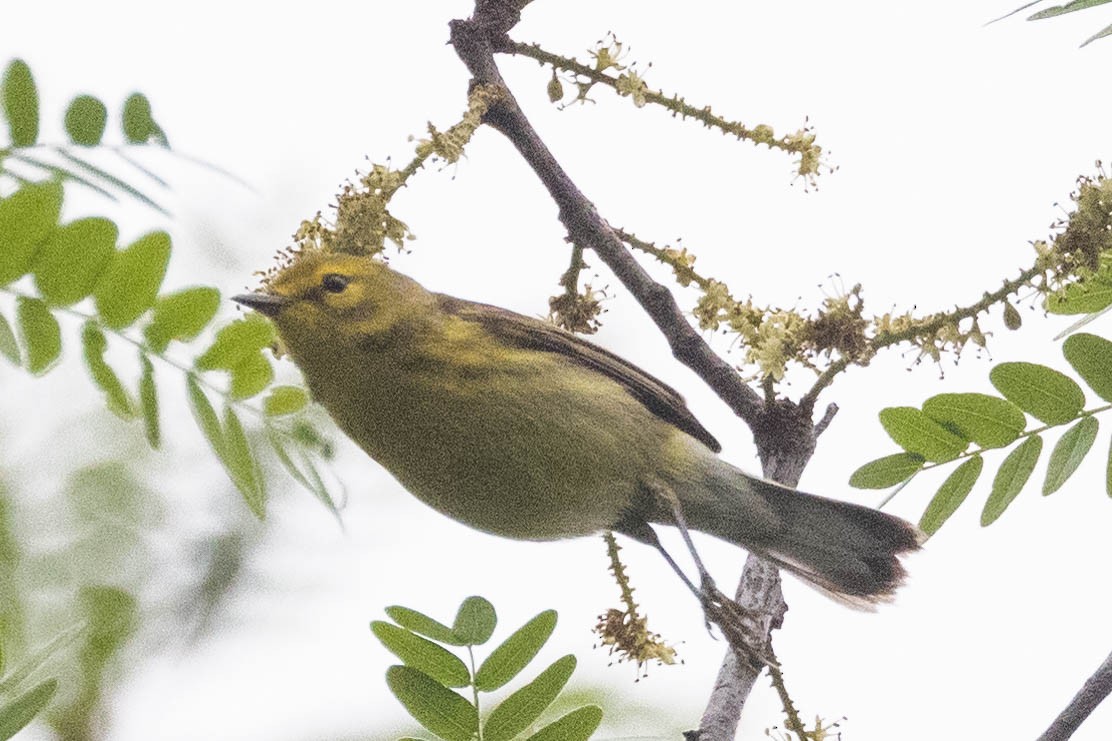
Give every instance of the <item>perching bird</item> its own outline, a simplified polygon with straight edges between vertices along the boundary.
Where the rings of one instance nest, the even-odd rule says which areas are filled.
[[[763,556],[840,600],[861,608],[890,597],[906,575],[897,556],[919,548],[920,531],[903,520],[866,507],[805,494],[747,474],[717,457],[720,445],[694,417],[676,391],[620,357],[548,323],[498,308],[434,293],[372,258],[304,251],[257,292],[233,299],[273,319],[285,348],[302,371],[314,398],[326,408],[341,429],[417,498],[451,518],[482,531],[516,539],[545,540],[591,535],[610,528],[648,542],[656,541],[648,523],[675,525],[678,513],[691,529],[714,535]]]

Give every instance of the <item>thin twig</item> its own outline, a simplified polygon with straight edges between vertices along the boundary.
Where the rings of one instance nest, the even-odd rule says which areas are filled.
[[[914,321],[907,328],[897,332],[878,332],[870,341],[870,351],[874,354],[881,349],[918,338],[928,337],[943,327],[978,315],[1019,290],[1032,278],[1046,269],[1036,261],[1035,265],[1022,271],[1017,278],[1004,281],[1001,287],[995,291],[987,293],[978,301],[950,312],[939,313],[923,320]],[[842,357],[835,361],[822,372],[812,386],[800,400],[801,405],[813,405],[820,392],[832,383],[835,377],[850,365],[860,362],[858,358]]]
[[[830,403],[827,407],[823,416],[813,429],[813,434],[816,439],[822,435],[833,420],[839,409],[837,403]]]

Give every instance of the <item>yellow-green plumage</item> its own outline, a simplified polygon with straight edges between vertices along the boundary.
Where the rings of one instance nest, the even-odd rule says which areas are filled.
[[[802,494],[742,473],[717,457],[718,443],[693,417],[675,391],[617,356],[541,321],[493,307],[431,293],[412,280],[369,258],[306,252],[268,282],[266,292],[236,299],[271,316],[290,355],[301,369],[315,398],[355,442],[423,502],[467,525],[510,538],[538,540],[587,535],[633,522],[673,522],[670,509],[646,493],[659,487],[675,492],[689,525],[760,552],[818,586],[852,602],[865,603],[888,596],[904,575],[895,554],[917,547],[917,532],[903,521],[865,508]]]

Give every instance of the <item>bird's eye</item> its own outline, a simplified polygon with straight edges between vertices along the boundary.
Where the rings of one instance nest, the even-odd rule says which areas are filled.
[[[349,277],[339,274],[331,273],[324,276],[321,283],[322,287],[327,291],[333,293],[340,293],[345,290],[350,281]]]

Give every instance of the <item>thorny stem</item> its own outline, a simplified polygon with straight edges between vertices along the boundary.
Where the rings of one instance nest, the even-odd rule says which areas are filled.
[[[568,269],[560,276],[559,283],[565,290],[565,294],[569,296],[576,296],[578,289],[579,277],[582,271],[587,265],[583,259],[583,247],[577,244],[573,244]]]
[[[772,685],[776,690],[781,702],[785,715],[785,727],[797,735],[800,741],[808,741],[806,729],[792,700],[786,688],[782,671],[778,662],[771,662],[767,665]],[[773,651],[770,645],[767,650]]]
[[[814,145],[791,137],[774,138],[763,134],[756,128],[750,128],[739,122],[729,120],[712,113],[709,106],[700,108],[690,104],[677,95],[669,96],[660,91],[655,91],[646,87],[641,93],[646,101],[662,106],[680,117],[696,119],[709,128],[715,128],[741,139],[766,144],[770,147],[794,154],[807,155]],[[618,90],[619,79],[580,62],[576,59],[547,52],[538,45],[511,41],[504,50],[510,53],[531,58],[544,64],[587,78],[593,83],[601,84]]]
[[[681,279],[695,284],[704,291],[711,287],[712,281],[697,272],[691,267],[686,265],[681,266],[671,259],[666,248],[662,248],[639,238],[635,235],[615,226],[614,231],[617,236],[633,248],[655,257],[658,261],[670,265]]]
[[[985,293],[982,299],[968,306],[961,307],[951,312],[940,313],[924,321],[914,322],[907,328],[898,332],[878,332],[870,341],[870,354],[874,354],[880,349],[922,337],[927,337],[943,327],[980,314],[1022,288],[1030,279],[1044,271],[1044,267],[1038,264],[1023,270],[1017,278],[1004,281],[1003,285],[995,291]],[[813,385],[800,400],[800,405],[813,404],[821,391],[831,384],[835,376],[857,361],[857,359],[843,356],[836,360],[820,374]]]
[[[622,561],[619,555],[620,548],[614,535],[610,530],[602,534],[607,547],[607,554],[610,561],[610,568],[620,588],[621,599],[631,617],[637,616],[637,606],[633,598],[631,586]]]
[[[401,175],[398,185],[386,194],[386,201],[395,192],[402,187],[407,184],[408,179],[422,169],[430,156],[435,152],[430,146],[429,148],[419,148],[416,155],[405,167],[398,171]]]

